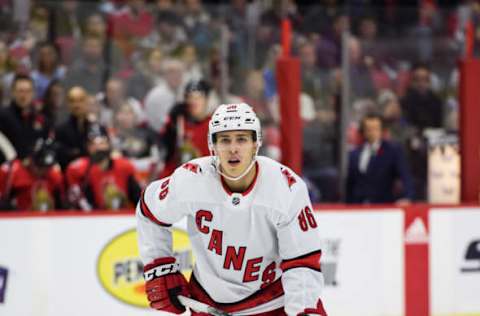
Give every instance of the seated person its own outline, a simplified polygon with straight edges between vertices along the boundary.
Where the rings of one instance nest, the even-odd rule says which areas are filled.
[[[111,134],[111,142],[114,151],[121,153],[121,155],[129,160],[134,165],[136,172],[136,177],[140,182],[143,188],[149,182],[155,180],[158,173],[159,168],[164,166],[160,163],[159,152],[157,141],[157,134],[146,125],[141,125],[138,116],[130,103],[124,102],[115,114],[114,127]]]
[[[66,176],[68,188],[68,197],[71,207],[86,211],[90,211],[94,209],[109,209],[114,210],[132,208],[140,196],[141,189],[134,175],[135,171],[134,166],[127,159],[119,157],[115,157],[111,155],[111,144],[107,133],[104,127],[98,124],[91,125],[87,134],[87,146],[88,156],[79,158],[69,164],[66,171]]]
[[[56,158],[53,139],[38,139],[31,154],[24,160],[16,159],[11,162],[7,162],[3,164],[0,170],[0,210],[27,210],[40,211],[44,212],[50,210],[61,209],[64,205],[64,189],[63,176],[60,168],[56,162]]]

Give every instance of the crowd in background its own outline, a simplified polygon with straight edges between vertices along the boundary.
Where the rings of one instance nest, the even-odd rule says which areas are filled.
[[[262,121],[264,141],[261,153],[280,161],[279,103],[275,77],[275,63],[280,54],[280,20],[289,17],[293,27],[292,54],[300,59],[302,89],[300,104],[304,128],[303,173],[314,202],[340,202],[339,173],[341,103],[346,96],[342,89],[348,82],[349,122],[346,128],[350,153],[345,202],[374,203],[419,201],[426,200],[427,144],[425,132],[433,128],[452,134],[458,130],[457,61],[464,53],[466,25],[470,20],[474,26],[474,55],[480,56],[480,0],[465,0],[453,5],[441,0],[395,1],[294,1],[259,1],[233,0],[214,3],[200,0],[156,0],[66,1],[2,0],[0,4],[0,161],[0,209],[44,210],[57,209],[119,209],[133,207],[147,182],[169,174],[188,159],[208,154],[207,133],[210,114],[218,104],[245,102],[252,106]]]

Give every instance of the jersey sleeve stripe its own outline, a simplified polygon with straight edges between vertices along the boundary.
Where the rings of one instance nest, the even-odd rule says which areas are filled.
[[[153,214],[150,210],[145,202],[144,196],[145,192],[146,191],[143,191],[141,196],[140,203],[140,208],[142,215],[149,219],[153,222],[161,226],[168,227],[172,226],[171,225],[171,224],[164,223],[155,218]]]
[[[298,257],[286,260],[283,260],[280,266],[283,272],[285,272],[290,269],[299,268],[307,268],[315,270],[321,272],[320,260],[321,256],[321,249]]]
[[[283,287],[280,278],[275,281],[268,286],[263,288],[249,296],[239,301],[230,303],[218,303],[214,301],[196,279],[195,274],[192,274],[189,284],[189,291],[193,298],[197,300],[222,310],[228,313],[244,310],[261,305],[283,295],[284,293]]]

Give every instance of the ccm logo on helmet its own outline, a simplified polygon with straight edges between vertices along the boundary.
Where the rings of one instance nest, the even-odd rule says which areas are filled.
[[[229,117],[225,117],[224,119],[225,121],[232,120],[238,120],[242,118],[239,116],[231,116]]]
[[[154,268],[144,273],[144,277],[146,281],[149,281],[157,278],[171,273],[175,273],[179,271],[179,264],[177,263],[172,263],[170,264],[165,264]]]

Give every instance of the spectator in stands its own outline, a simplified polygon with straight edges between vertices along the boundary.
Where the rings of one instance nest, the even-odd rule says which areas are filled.
[[[187,42],[187,35],[179,17],[173,11],[163,11],[158,13],[155,28],[150,35],[139,42],[140,47],[148,49],[152,49],[159,46],[166,55],[171,55],[178,49]]]
[[[202,80],[199,81],[191,81],[186,85],[184,97],[185,101],[178,104],[170,111],[165,131],[161,136],[161,141],[166,150],[165,167],[160,177],[168,176],[180,165],[194,158],[211,154],[209,153],[207,138],[208,124],[211,114],[207,103],[210,90],[210,85]]]
[[[97,13],[93,13],[85,19],[84,34],[85,37],[91,36],[100,38],[103,44],[103,49],[105,53],[104,59],[108,64],[111,73],[121,70],[125,63],[125,59],[122,51],[120,47],[118,46],[116,41],[112,40],[107,32],[107,23],[102,15]]]
[[[194,48],[201,52],[206,52],[212,47],[213,37],[212,30],[210,26],[211,21],[211,17],[208,11],[202,6],[202,0],[187,0],[183,11],[182,18],[186,33],[190,43],[193,44]]]
[[[0,130],[9,140],[13,145],[17,153],[17,157],[20,159],[27,157],[36,142],[38,138],[47,138],[51,131],[51,124],[47,119],[35,106],[33,102],[34,96],[34,85],[32,80],[29,76],[21,75],[17,75],[12,82],[11,93],[13,98],[10,104],[7,108],[0,109]]]
[[[350,27],[350,16],[344,12],[340,10],[337,10],[334,16],[333,19],[332,27],[327,28],[327,31],[322,34],[324,35],[320,37],[322,41],[326,41],[321,48],[330,54],[334,53],[334,67],[339,67],[341,64],[342,55],[341,57],[342,47],[342,36],[344,32],[349,31]]]
[[[308,94],[308,95],[316,100],[320,99],[325,100],[333,88],[331,86],[331,75],[328,70],[322,69],[318,66],[316,47],[312,41],[306,41],[305,43],[301,44],[298,50],[301,66],[301,73],[302,91]]]
[[[444,112],[443,103],[439,96],[433,91],[432,87],[431,78],[432,74],[430,68],[425,64],[420,63],[414,66],[412,70],[412,77],[410,85],[405,95],[401,100],[402,110],[406,119],[408,126],[412,128],[412,134],[410,137],[408,147],[408,155],[415,183],[416,199],[423,200],[426,198],[427,160],[427,144],[424,135],[424,130],[432,128],[443,128]]]
[[[307,7],[308,11],[305,14],[304,22],[302,24],[302,32],[310,38],[314,38],[317,36],[332,32],[332,26],[335,19],[341,12],[342,6],[338,4],[338,0],[329,0],[327,1],[322,1],[322,4]]]
[[[125,56],[130,56],[135,50],[136,43],[147,37],[154,30],[154,18],[150,12],[146,8],[145,0],[127,0],[124,8],[110,16],[110,25],[113,37],[123,51]]]
[[[125,158],[115,157],[111,156],[111,146],[109,138],[105,128],[98,124],[92,124],[89,128],[87,142],[88,156],[79,158],[68,165],[66,175],[68,190],[68,198],[72,207],[86,211],[90,211],[94,209],[106,209],[113,210],[124,209],[133,207],[140,197],[141,189],[135,177],[135,170],[133,165]]]
[[[230,1],[230,5],[225,7],[225,11],[220,14],[230,17],[224,22],[228,25],[231,36],[230,39],[230,57],[233,65],[237,65],[238,68],[243,69],[247,67],[252,62],[249,57],[249,52],[244,48],[249,46],[248,45],[251,35],[251,30],[258,24],[258,14],[259,12],[258,7],[259,3],[253,3],[246,0],[235,0]],[[213,19],[214,22],[217,19]]]
[[[55,33],[62,43],[65,40],[70,40],[72,41],[80,39],[82,34],[80,21],[82,20],[81,13],[81,5],[79,5],[79,1],[73,0],[65,0],[60,2],[54,6],[55,12],[55,23],[54,27]]]
[[[63,171],[71,161],[79,157],[87,155],[87,151],[85,146],[87,137],[87,133],[89,126],[95,119],[90,112],[89,96],[83,87],[76,86],[67,91],[67,102],[70,113],[65,122],[59,125],[56,131],[56,136],[58,144],[58,154],[59,162]]]
[[[8,105],[11,101],[13,97],[11,94],[12,83],[17,75],[24,75],[29,76],[31,69],[30,47],[25,47],[28,46],[33,45],[30,38],[22,39],[24,38],[17,37],[13,42],[9,43],[7,50],[7,57],[6,64],[8,71],[3,74],[2,78],[2,82],[4,90],[4,95],[3,97],[5,105]]]
[[[304,121],[303,130],[303,146],[302,150],[303,160],[303,176],[310,181],[312,187],[315,187],[318,191],[318,202],[337,202],[339,197],[338,186],[338,133],[339,135],[338,123],[335,111],[334,99],[331,95],[325,102],[317,112],[313,120],[308,121]]]
[[[203,78],[203,73],[201,65],[198,59],[197,52],[195,46],[190,44],[186,44],[181,48],[179,53],[180,57],[180,60],[184,63],[185,67],[185,81],[187,82],[191,80],[199,80]]]
[[[407,91],[406,94],[401,101],[402,109],[408,123],[422,132],[425,128],[441,128],[443,123],[443,105],[441,99],[434,92],[432,88],[431,78],[432,74],[430,69],[426,64],[418,63],[412,69],[412,76],[410,86]]]
[[[48,37],[50,16],[51,14],[48,7],[44,4],[34,3],[31,9],[30,17],[27,28],[36,42],[42,42],[47,41]]]
[[[416,58],[424,62],[428,62],[432,60],[433,57],[434,41],[435,36],[443,25],[442,17],[438,9],[438,7],[434,2],[428,1],[420,1],[417,7],[416,22],[411,29],[411,38],[416,42],[414,46],[417,50],[417,54]]]
[[[142,187],[149,182],[154,180],[163,166],[160,160],[158,142],[158,138],[155,132],[145,125],[141,125],[141,121],[138,117],[136,112],[129,102],[124,102],[118,108],[115,114],[115,118],[112,131],[112,148],[130,161],[134,165],[137,178],[142,185]]]
[[[11,25],[15,23],[13,21],[15,17],[12,13],[13,9],[14,3],[10,1],[4,1],[0,2],[0,34],[3,35],[2,33],[6,33],[11,26]]]
[[[37,61],[37,67],[32,71],[31,76],[34,82],[35,86],[35,95],[37,99],[43,99],[45,91],[52,80],[61,80],[65,77],[66,68],[60,64],[60,58],[59,53],[57,47],[53,44],[48,42],[44,42],[39,44],[36,52],[38,54]]]
[[[207,26],[211,19],[209,13],[204,9],[202,4],[202,0],[186,0],[185,5],[182,16],[185,26],[186,31],[190,39],[194,41],[195,36],[198,31]]]
[[[112,128],[114,123],[114,118],[115,112],[117,112],[122,104],[129,103],[134,111],[139,123],[145,122],[145,115],[142,106],[139,101],[126,95],[124,84],[122,80],[117,78],[111,78],[106,82],[105,92],[97,93],[96,99],[100,106],[98,118],[100,123],[108,129]]]
[[[24,211],[31,210],[44,212],[50,210],[60,209],[64,207],[64,185],[62,172],[56,162],[54,144],[52,139],[38,139],[33,150],[25,160],[17,159],[3,164],[0,170],[0,210],[20,210]]]
[[[362,50],[365,56],[372,58],[376,61],[380,61],[383,62],[387,58],[388,54],[386,53],[387,47],[384,46],[386,41],[378,39],[378,25],[376,20],[373,16],[367,15],[368,16],[361,17],[358,23],[358,29],[357,31]]]
[[[379,94],[377,99],[377,103],[382,114],[384,124],[384,128],[386,133],[386,138],[402,145],[405,146],[410,135],[412,131],[411,127],[408,126],[406,121],[403,115],[401,106],[399,100],[397,96],[393,91],[389,90],[382,90]]]
[[[0,108],[4,106],[8,100],[8,90],[10,87],[10,83],[9,79],[12,75],[11,71],[12,69],[7,45],[4,41],[0,40],[0,91],[2,92],[0,98]]]
[[[104,17],[100,14],[98,13],[94,13],[89,16],[86,19],[84,26],[84,35],[89,35],[98,37],[102,39],[103,41],[108,40],[107,28],[107,24]]]
[[[226,77],[222,76],[220,65],[221,59],[218,50],[213,50],[210,59],[208,77],[210,79],[211,89],[209,96],[208,105],[209,111],[213,113],[219,104],[226,103],[239,103],[243,102],[241,97],[232,93],[231,86],[232,80],[229,79],[229,76]]]
[[[278,42],[279,32],[279,27],[281,19],[278,14],[277,10],[265,11],[261,16],[258,24],[255,29],[255,53],[254,68],[258,69],[264,66],[267,62],[269,57],[269,53],[274,44]]]
[[[46,89],[41,105],[41,111],[48,119],[54,127],[58,125],[66,120],[69,113],[67,107],[65,103],[65,91],[63,86],[59,80],[55,79],[50,82],[50,83]]]
[[[381,115],[367,114],[361,122],[361,133],[364,139],[364,143],[359,146],[350,153],[349,160],[347,180],[346,201],[349,203],[390,203],[394,202],[402,204],[409,202],[414,197],[412,182],[404,156],[401,147],[395,143],[382,139],[383,128]]]
[[[143,101],[145,97],[152,88],[159,84],[163,83],[162,67],[163,55],[162,51],[158,47],[150,50],[145,53],[145,58],[139,61],[136,66],[136,70],[127,82],[127,95],[137,99],[138,100]]]
[[[273,108],[272,100],[267,97],[265,80],[262,72],[257,70],[251,70],[246,76],[245,80],[244,95],[242,95],[242,99],[253,108],[259,118],[262,122],[274,120],[274,112]]]
[[[145,110],[147,123],[151,128],[157,132],[159,132],[164,128],[168,114],[177,101],[181,100],[184,81],[184,64],[180,61],[176,59],[168,59],[163,61],[162,66],[162,71],[165,81],[152,89],[147,95],[145,99]]]
[[[358,39],[354,37],[350,37],[348,41],[348,46],[350,62],[350,76],[349,76],[351,88],[354,97],[358,98],[371,97],[376,96],[375,86],[373,80],[373,60],[366,58],[363,53],[362,48]]]
[[[108,70],[104,58],[104,43],[100,37],[91,35],[85,37],[82,44],[81,56],[70,67],[65,76],[65,85],[67,89],[69,89],[75,86],[82,86],[88,93],[95,94],[102,90],[108,74]]]

